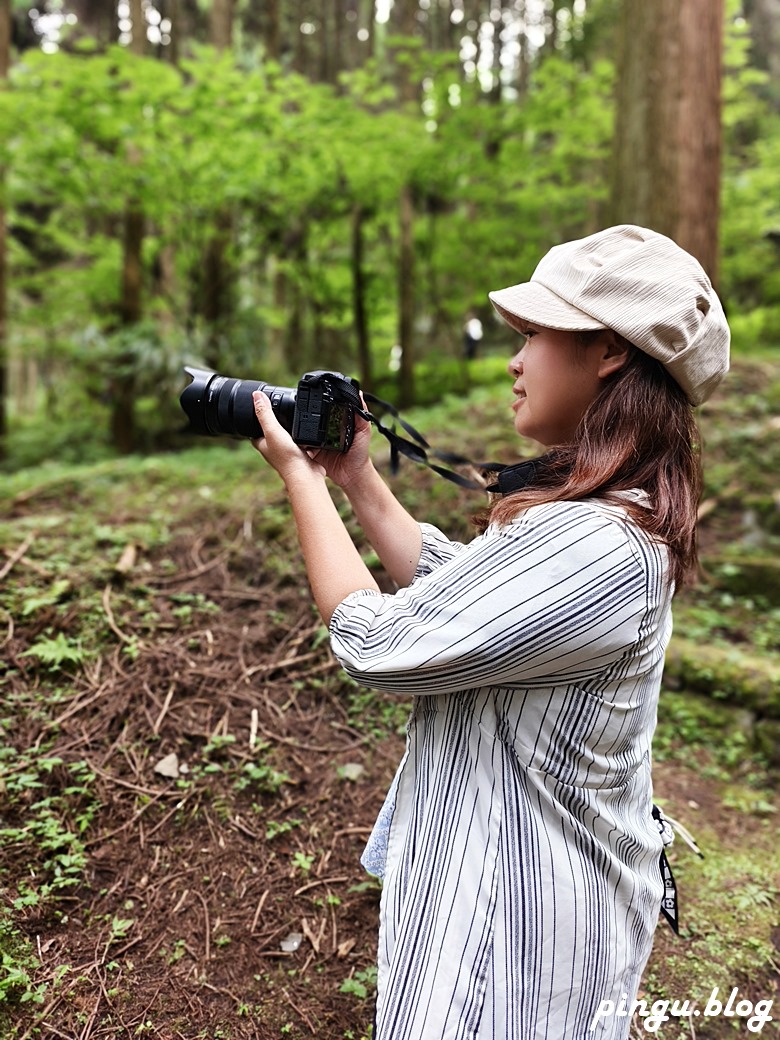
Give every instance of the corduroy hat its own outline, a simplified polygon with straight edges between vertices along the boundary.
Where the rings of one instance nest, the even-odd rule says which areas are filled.
[[[518,322],[529,322],[555,329],[573,331],[611,328],[644,352],[659,360],[685,391],[692,404],[698,405],[708,398],[729,368],[730,331],[720,301],[700,263],[668,237],[636,225],[620,225],[552,248],[539,263],[530,281],[489,293],[489,298],[500,315],[514,328],[521,332]]]

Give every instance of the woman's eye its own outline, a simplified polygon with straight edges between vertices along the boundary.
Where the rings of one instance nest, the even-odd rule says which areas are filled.
[[[521,331],[521,335],[527,339],[529,339],[536,335],[536,331],[532,329],[525,329]]]

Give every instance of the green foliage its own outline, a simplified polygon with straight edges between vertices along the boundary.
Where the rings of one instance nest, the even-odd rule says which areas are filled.
[[[60,757],[49,757],[40,749],[20,751],[11,746],[0,748],[0,786],[5,798],[4,826],[0,830],[0,841],[5,846],[13,846],[29,864],[29,872],[16,880],[17,894],[13,901],[14,908],[34,907],[54,899],[62,892],[81,882],[86,863],[83,835],[88,829],[99,806],[93,790],[94,774],[83,761],[65,763]]]
[[[376,987],[377,977],[377,969],[373,966],[363,970],[358,971],[343,981],[339,988],[339,992],[352,994],[360,1000],[366,1000]]]
[[[62,632],[58,632],[54,637],[46,636],[39,639],[19,656],[25,657],[30,656],[35,657],[46,667],[54,671],[59,670],[65,665],[77,665],[82,663],[86,656],[85,651],[79,642],[68,637]]]
[[[5,915],[0,914],[0,1007],[17,1002],[21,1004],[43,1002],[46,985],[33,983],[32,976],[39,964],[29,940],[17,929]]]
[[[731,2],[732,17],[727,20],[723,98],[724,151],[721,231],[722,267],[721,291],[728,305],[735,349],[747,352],[780,342],[780,268],[778,257],[780,226],[780,115],[767,99],[768,75],[750,65],[750,41],[748,24],[736,13],[737,3]]]
[[[605,157],[610,134],[612,65],[597,61],[588,69],[552,56],[540,63],[524,104],[489,104],[477,81],[464,81],[460,62],[452,52],[433,56],[414,46],[407,54],[426,85],[421,109],[397,107],[379,62],[343,75],[339,92],[264,63],[242,68],[231,55],[195,47],[177,68],[112,47],[29,54],[12,69],[11,89],[0,97],[0,124],[8,144],[7,193],[11,229],[11,353],[35,360],[43,373],[36,400],[18,405],[9,442],[11,465],[29,465],[54,453],[61,458],[103,458],[112,451],[108,430],[117,377],[131,375],[139,450],[172,443],[181,419],[176,400],[184,361],[205,361],[234,375],[287,382],[311,366],[355,370],[352,223],[358,209],[363,216],[363,285],[376,373],[385,377],[397,323],[398,205],[401,185],[412,184],[416,210],[418,357],[435,371],[459,355],[462,318],[471,307],[490,317],[485,294],[491,286],[524,276],[549,243],[585,227],[605,190]],[[128,326],[120,319],[124,222],[133,207],[144,214],[143,275],[144,319]],[[210,289],[203,262],[217,241],[230,286],[216,324],[203,313],[203,297]],[[463,376],[453,372],[443,383],[459,389]]]

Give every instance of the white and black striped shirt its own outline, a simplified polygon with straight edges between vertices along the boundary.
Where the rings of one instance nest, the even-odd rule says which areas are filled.
[[[363,862],[384,878],[380,915],[377,1040],[608,1040],[627,1037],[631,1018],[596,1014],[603,1000],[633,1002],[650,949],[663,891],[659,865],[662,841],[653,820],[650,753],[664,654],[672,630],[666,548],[651,542],[620,508],[591,500],[531,507],[504,528],[493,526],[468,545],[455,544],[430,525],[423,525],[423,550],[413,583],[393,595],[359,590],[340,603],[331,621],[331,646],[348,673],[364,685],[415,697],[405,753]]]

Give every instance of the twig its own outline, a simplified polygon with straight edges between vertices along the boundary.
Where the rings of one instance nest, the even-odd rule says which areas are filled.
[[[8,623],[7,632],[2,644],[1,645],[5,646],[12,640],[14,633],[14,621],[13,616],[10,611],[8,611],[3,608],[8,615]]]
[[[287,991],[283,987],[282,992],[289,1005],[292,1007],[305,1023],[313,1035],[317,1035],[317,1031],[309,1018],[304,1011],[303,1011],[295,1004]]]
[[[109,626],[112,630],[122,642],[129,643],[135,642],[133,638],[126,635],[117,625],[112,612],[110,604],[110,599],[111,587],[108,583],[103,590],[102,599],[103,608],[107,616]]]
[[[156,737],[159,732],[160,726],[166,714],[171,703],[176,686],[175,681],[170,684],[163,706],[153,727],[153,733]]]
[[[2,569],[0,569],[0,580],[5,578],[19,560],[23,557],[35,538],[35,532],[31,532],[24,541],[9,557]]]
[[[103,992],[99,993],[99,994],[92,1012],[79,1037],[79,1040],[87,1040],[92,1031],[92,1029],[101,1001],[103,998]]]
[[[72,716],[90,705],[103,696],[106,692],[111,690],[113,680],[107,680],[95,693],[84,701],[73,705],[61,715],[47,723],[46,729],[57,728],[66,720]]]
[[[310,744],[302,742],[296,739],[287,738],[272,732],[265,727],[260,725],[258,728],[262,734],[272,741],[289,746],[297,750],[301,750],[327,754],[331,754],[335,751],[341,751],[350,749],[364,743],[366,738],[362,736],[353,743],[346,746],[323,746]]]
[[[175,790],[162,792],[158,789],[153,789],[126,781],[112,775],[87,760],[87,764],[91,770],[110,782],[142,794],[153,796],[159,796],[161,793],[178,795],[180,792]]]
[[[297,889],[293,894],[297,896],[311,889],[322,885],[342,883],[346,882],[350,880],[349,876],[341,876],[337,877],[330,877],[312,881]]]
[[[254,915],[250,929],[250,934],[253,934],[264,905],[270,892],[270,889],[266,889],[259,901]]]
[[[246,1003],[246,1001],[239,997],[230,990],[226,988],[219,988],[205,981],[201,980],[199,984],[203,987],[206,988],[215,993],[228,996],[237,1003],[239,1006]]]
[[[170,818],[175,813],[183,809],[189,797],[186,796],[175,804],[155,825],[145,836],[145,840],[149,840],[157,831],[161,829]]]
[[[207,903],[202,894],[197,889],[193,892],[201,902],[204,911],[205,927],[205,940],[204,944],[205,950],[205,960],[207,963],[210,959],[210,921]]]

